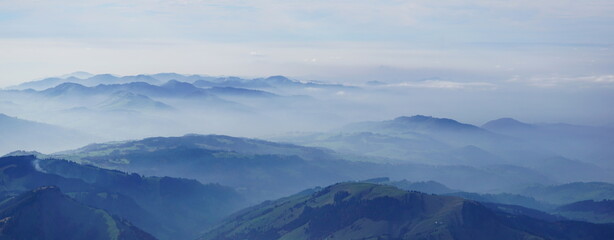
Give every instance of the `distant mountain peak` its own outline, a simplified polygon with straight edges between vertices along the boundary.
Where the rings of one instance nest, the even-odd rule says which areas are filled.
[[[461,123],[455,120],[446,118],[438,118],[430,116],[420,115],[415,115],[413,116],[404,116],[398,117],[390,121],[389,122],[395,125],[408,126],[416,127],[425,129],[440,130],[446,129],[450,130],[457,129],[480,129],[473,125]]]
[[[98,74],[91,77],[117,77],[112,74],[110,74],[106,73],[108,74]]]
[[[508,124],[527,124],[522,122],[521,122],[513,118],[507,117],[503,117],[505,118],[501,118],[494,120],[490,121],[491,123],[494,122]]]
[[[93,76],[95,75],[84,71],[77,71],[75,72],[74,72],[60,76],[60,78],[64,78],[65,79],[70,78],[85,79]]]
[[[108,110],[119,110],[123,109],[127,110],[131,109],[138,110],[170,110],[174,108],[166,104],[152,99],[147,96],[127,91],[117,91],[112,94],[109,98],[102,102],[97,105],[98,108]]]
[[[506,118],[501,118],[487,122],[487,123],[481,126],[486,129],[493,130],[512,129],[516,130],[521,129],[526,129],[533,128],[533,125],[525,123],[509,117],[504,117]]]
[[[271,76],[266,78],[265,81],[270,83],[277,84],[291,84],[300,83],[297,81],[295,81],[288,78],[284,76],[278,75],[274,76]]]
[[[275,76],[270,76],[265,79],[274,80],[278,80],[293,81],[288,78],[284,76],[280,75],[273,75]]]
[[[88,91],[88,87],[85,86],[77,83],[70,82],[66,82],[60,84],[55,87],[44,90],[41,92],[49,96],[59,96],[64,94],[68,92],[72,92],[80,94],[82,94],[86,92],[84,91]]]
[[[459,123],[455,120],[446,118],[437,118],[432,116],[420,115],[415,115],[413,116],[401,116],[394,119],[396,121],[412,121],[416,122],[423,121],[446,121],[455,122]]]
[[[82,80],[82,79],[72,76],[65,78],[66,81],[71,82],[76,82]]]
[[[176,73],[170,72],[166,72],[168,73],[158,73],[151,75],[150,76],[159,80],[167,80],[165,79],[172,80],[176,80],[179,78],[185,77],[187,75],[184,75]]]
[[[181,84],[185,82],[181,82],[175,79],[170,79],[172,80],[168,80],[165,84],[164,82],[164,85],[172,85]]]
[[[415,115],[413,116],[401,116],[394,119],[394,121],[424,121],[438,119],[440,118],[435,118],[431,116],[419,115]]]
[[[63,83],[53,88],[64,88],[81,87],[86,87],[83,85],[78,83],[70,82],[67,82]]]
[[[419,141],[429,141],[427,142],[439,141],[461,147],[470,144],[478,144],[482,139],[491,137],[489,132],[476,126],[470,124],[462,123],[452,119],[442,118],[438,118],[430,116],[420,115],[404,116],[395,118],[391,120],[366,122],[360,122],[347,125],[340,130],[344,132],[370,132],[394,136],[411,139],[422,139]],[[466,141],[469,137],[472,141]],[[462,135],[467,133],[472,135]]]
[[[186,82],[182,82],[174,79],[172,79],[161,85],[162,87],[169,88],[196,88],[195,86],[191,84]]]

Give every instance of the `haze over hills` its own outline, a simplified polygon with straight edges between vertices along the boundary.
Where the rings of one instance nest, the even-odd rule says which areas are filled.
[[[120,110],[160,110],[171,110],[174,108],[159,101],[155,101],[148,97],[143,95],[137,94],[130,92],[123,92],[119,91],[112,94],[110,98],[98,104],[96,107],[107,111]]]
[[[17,151],[0,160],[3,178],[1,197],[7,199],[43,186],[58,186],[66,197],[79,204],[104,211],[118,221],[142,230],[160,239],[193,239],[217,226],[206,238],[247,237],[270,239],[320,238],[326,235],[360,239],[370,236],[425,236],[431,234],[436,238],[478,236],[486,238],[499,235],[551,239],[575,239],[595,234],[595,239],[604,239],[600,234],[609,234],[602,225],[565,221],[569,219],[599,223],[609,222],[606,200],[614,197],[609,191],[614,180],[610,161],[612,137],[610,128],[548,123],[528,124],[509,118],[494,120],[480,126],[452,119],[420,115],[395,115],[387,120],[369,120],[392,100],[381,85],[360,87],[297,81],[280,76],[249,79],[231,77],[212,77],[171,73],[130,76],[78,74],[28,83],[14,89],[0,91],[0,110],[12,115],[43,122],[28,121],[3,115],[6,124],[0,126],[7,133],[5,151],[32,150],[45,152]],[[232,218],[265,206],[264,220],[286,209],[271,204],[299,198],[308,201],[313,191],[292,195],[303,190],[349,181],[363,181],[439,195],[409,194],[424,201],[416,205],[439,206],[436,212],[415,212],[402,219],[390,218],[386,211],[402,212],[410,208],[399,203],[397,197],[408,193],[391,187],[377,195],[377,202],[361,194],[321,208],[308,204],[309,214],[300,218],[302,222],[280,222],[279,229],[261,232],[267,222]],[[494,230],[488,231],[462,221],[451,225],[435,224],[424,219],[450,216],[472,219],[476,216],[484,217]],[[305,228],[310,219],[336,219],[347,210],[358,210],[357,219],[347,219],[323,228]],[[220,224],[222,220],[241,208],[250,206]],[[381,219],[374,221],[371,214],[380,214]],[[392,201],[394,205],[382,204],[379,200]],[[286,219],[297,218],[292,212]]]
[[[612,135],[614,132],[614,128],[604,127],[596,127],[575,125],[560,123],[527,124],[510,118],[506,118],[491,121],[483,125],[482,127],[491,131],[515,137],[544,149],[558,153],[570,159],[579,159],[610,168],[613,166],[610,160],[614,151],[611,147],[614,142]]]
[[[83,163],[149,175],[180,176],[198,179],[203,182],[217,182],[237,188],[247,192],[251,199],[257,201],[267,199],[273,196],[283,196],[297,190],[337,181],[355,175],[365,174],[359,167],[347,161],[340,159],[334,152],[324,149],[303,147],[295,145],[274,143],[260,140],[214,135],[188,135],[181,137],[159,138],[149,138],[137,141],[117,142],[90,145],[76,150],[57,153],[55,156]],[[354,168],[359,172],[352,172]]]
[[[53,156],[103,167],[151,175],[181,176],[197,179],[203,182],[216,182],[250,191],[260,200],[269,199],[273,196],[283,196],[301,189],[322,185],[326,185],[345,180],[359,180],[383,176],[399,179],[407,179],[415,181],[436,180],[454,188],[470,191],[491,191],[498,192],[511,189],[515,189],[538,183],[555,183],[545,176],[526,168],[504,165],[494,165],[486,167],[456,166],[434,166],[426,164],[405,163],[397,164],[386,164],[354,160],[354,155],[340,154],[331,150],[258,140],[215,135],[188,135],[181,137],[159,138],[148,138],[142,140],[89,145],[76,150],[57,153]]]
[[[523,166],[541,159],[561,156],[572,161],[586,162],[602,167],[612,168],[607,159],[613,154],[608,146],[611,141],[611,129],[559,124],[529,124],[517,122],[538,129],[529,136],[519,136],[523,130],[507,134],[504,128],[512,123],[489,124],[480,127],[450,119],[417,115],[410,117],[396,117],[391,120],[357,124],[362,119],[374,118],[367,113],[387,109],[385,115],[390,116],[399,100],[393,98],[384,90],[366,86],[359,88],[354,86],[313,82],[301,82],[281,76],[248,79],[233,77],[214,77],[165,73],[148,75],[118,76],[107,74],[95,75],[82,79],[71,76],[52,81],[48,79],[27,83],[31,84],[42,83],[36,90],[25,90],[23,86],[1,91],[0,100],[0,111],[13,116],[70,128],[110,140],[119,140],[158,136],[173,136],[191,133],[213,133],[238,136],[259,137],[283,136],[288,132],[299,130],[307,132],[328,132],[317,139],[307,140],[276,138],[302,144],[320,145],[345,152],[381,157],[396,160],[407,158],[420,162],[427,159],[436,164],[448,164],[452,163],[488,165],[492,161],[522,161]],[[606,180],[600,173],[596,178],[583,180]],[[522,154],[522,159],[505,158]],[[451,155],[459,155],[456,160],[448,160]],[[356,141],[356,138],[372,138]],[[586,171],[592,166],[585,166]],[[458,154],[450,152],[465,152]],[[391,106],[383,108],[377,106]]]
[[[321,140],[325,147],[327,140],[332,147],[336,144],[349,144],[349,150],[359,154],[365,154],[365,146],[383,140],[383,147],[396,147],[391,154],[372,154],[386,157],[411,159],[412,155],[446,150],[459,149],[469,146],[478,146],[492,148],[493,140],[505,144],[513,143],[511,140],[473,125],[460,123],[454,120],[418,115],[410,117],[399,117],[392,120],[372,122],[363,122],[350,124],[341,128],[323,134],[297,138],[296,143],[318,145]],[[281,138],[281,140],[295,141],[291,138]],[[356,138],[363,138],[355,141],[362,144],[356,144],[352,142]],[[498,159],[492,158],[493,164]]]
[[[102,74],[80,79],[70,75],[65,78],[53,78],[30,82],[0,92],[0,112],[33,120],[76,129],[103,138],[117,140],[162,135],[179,135],[196,132],[206,132],[231,133],[243,135],[269,134],[273,131],[280,133],[307,124],[314,128],[324,123],[333,124],[329,119],[341,117],[332,111],[327,113],[322,111],[321,104],[322,99],[315,99],[313,95],[324,96],[333,95],[341,91],[359,91],[354,87],[292,80],[282,76],[275,76],[266,78],[246,79],[230,77],[211,77],[169,73],[163,74],[125,76],[121,77],[109,74]],[[311,119],[299,118],[293,113],[313,112]],[[279,121],[277,128],[264,127],[272,119]],[[208,86],[196,84],[197,80],[206,80],[216,85]],[[241,128],[229,127],[231,122],[240,123]],[[251,119],[246,125],[242,119]],[[161,126],[165,129],[162,133]],[[159,132],[155,135],[151,132]]]
[[[566,204],[589,199],[600,201],[606,199],[614,199],[614,185],[610,183],[598,182],[575,182],[561,185],[539,185],[530,187],[523,190],[520,193],[537,199],[555,204]]]
[[[614,240],[614,5],[611,0],[556,1],[471,1],[467,0],[419,1],[290,1],[278,0],[228,1],[179,0],[167,1],[28,1],[0,1],[0,240],[49,240],[72,239],[129,240],[506,240]]]
[[[406,162],[441,165],[455,165],[506,168],[511,170],[511,166],[529,169],[549,177],[558,182],[589,181],[612,181],[611,168],[608,162],[600,161],[592,156],[610,156],[611,147],[605,143],[611,141],[613,135],[608,135],[610,129],[600,129],[599,133],[588,127],[591,131],[583,131],[586,137],[574,137],[570,131],[545,131],[540,134],[541,138],[522,138],[518,135],[508,134],[504,131],[496,131],[495,125],[513,127],[519,126],[530,126],[510,119],[492,122],[484,126],[490,126],[491,130],[447,119],[417,115],[410,117],[399,117],[392,120],[349,124],[344,127],[326,132],[301,135],[291,135],[273,138],[274,140],[291,142],[297,144],[329,148],[344,153],[371,156],[363,159],[394,162]],[[580,148],[591,144],[592,152],[587,154],[567,154],[574,149],[570,145]],[[538,129],[541,124],[530,128]],[[593,145],[597,141],[604,144]],[[558,138],[565,140],[549,141]],[[569,172],[561,175],[560,172]]]
[[[399,179],[409,178],[415,181],[437,180],[455,188],[467,191],[483,191],[500,189],[494,192],[509,191],[518,191],[524,187],[536,184],[552,184],[556,182],[529,169],[505,165],[492,165],[480,168],[452,166],[433,167],[421,164],[383,164],[354,161],[354,155],[340,154],[327,149],[302,147],[295,145],[274,143],[260,140],[211,135],[188,135],[183,137],[163,138],[153,138],[127,142],[90,145],[77,150],[58,153],[56,156],[99,166],[154,175],[188,176],[206,182],[218,182],[250,191],[267,189],[268,193],[263,195],[271,194],[269,186],[278,186],[278,196],[289,194],[292,190],[325,184],[330,184],[345,178],[357,180],[381,176],[389,176]],[[303,172],[292,171],[298,166],[302,166]],[[254,181],[257,179],[271,179],[272,182]],[[471,185],[457,183],[470,181]],[[222,171],[225,175],[211,174]],[[517,185],[508,185],[511,181]],[[160,168],[161,164],[167,167]]]
[[[98,140],[99,138],[74,130],[42,123],[25,120],[0,113],[0,142],[0,154],[4,154],[16,150],[35,150],[48,152],[60,149],[72,148],[81,145],[85,142],[92,142]]]

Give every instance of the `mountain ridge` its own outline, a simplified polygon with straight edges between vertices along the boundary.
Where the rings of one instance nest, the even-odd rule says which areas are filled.
[[[206,234],[200,239],[205,240],[234,239],[389,239],[436,239],[440,240],[455,239],[459,240],[502,239],[603,239],[614,236],[614,230],[610,226],[569,222],[557,222],[553,223],[521,215],[510,215],[503,212],[495,212],[479,203],[456,197],[447,197],[400,190],[394,187],[367,183],[356,183],[346,182],[332,185],[316,191],[308,191],[246,209],[230,217],[217,228]]]
[[[277,75],[261,78],[256,78],[250,79],[235,77],[214,77],[202,75],[188,75],[173,73],[140,74],[136,75],[117,76],[110,74],[93,74],[76,72],[58,77],[45,78],[40,80],[25,82],[14,86],[8,87],[8,89],[23,90],[27,89],[42,90],[55,87],[63,83],[74,81],[74,82],[85,86],[92,87],[101,84],[123,84],[131,82],[144,82],[155,85],[162,84],[172,80],[181,82],[192,83],[200,87],[227,87],[260,88],[283,87],[296,87],[300,86],[309,87],[335,87],[340,88],[345,86],[337,84],[320,83],[311,81],[307,82],[296,81],[281,75]]]
[[[0,238],[23,239],[96,239],[139,240],[154,240],[155,238],[147,233],[133,226],[129,223],[113,217],[103,210],[94,209],[81,204],[61,193],[60,189],[54,186],[43,186],[4,201],[0,204]]]

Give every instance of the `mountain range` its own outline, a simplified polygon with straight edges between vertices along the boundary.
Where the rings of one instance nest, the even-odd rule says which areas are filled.
[[[561,183],[577,181],[613,181],[610,171],[612,167],[606,157],[612,155],[606,143],[614,141],[612,129],[554,124],[527,124],[511,119],[504,119],[492,121],[481,127],[448,119],[419,115],[408,117],[400,117],[390,120],[353,123],[327,132],[282,136],[273,138],[273,140],[317,147],[325,147],[343,153],[370,157],[361,159],[368,161],[407,162],[437,165],[460,165],[486,168],[505,165],[529,169]],[[524,135],[515,130],[520,128],[528,131],[533,135]],[[573,148],[584,148],[592,150],[583,154]],[[559,172],[569,172],[563,175]],[[571,150],[575,154],[568,154]],[[601,156],[606,158],[594,157]]]
[[[436,180],[453,188],[477,192],[520,188],[536,184],[555,184],[546,177],[527,168],[504,165],[494,165],[483,168],[464,166],[437,166],[408,163],[393,164],[359,161],[352,155],[346,155],[328,149],[273,142],[255,139],[239,138],[220,135],[186,135],[181,137],[160,137],[121,142],[113,142],[89,145],[75,150],[60,152],[52,155],[58,158],[67,159],[85,164],[91,164],[101,167],[150,175],[194,178],[202,182],[216,182],[249,192],[253,199],[257,201],[288,195],[300,189],[332,184],[343,180],[359,180],[383,176],[399,179],[422,180]]]
[[[279,76],[251,79],[228,77],[212,77],[169,73],[120,77],[109,74],[90,75],[83,73],[77,73],[59,77],[34,81],[0,91],[0,112],[10,115],[78,130],[102,138],[112,140],[130,139],[161,135],[168,136],[199,132],[212,132],[230,134],[256,132],[260,134],[270,131],[261,127],[255,127],[273,119],[286,118],[302,113],[313,112],[312,118],[317,119],[336,115],[332,112],[321,113],[321,100],[312,97],[313,93],[324,95],[334,94],[340,91],[352,91],[358,88],[348,86],[311,82],[302,82]],[[285,121],[277,126],[278,131],[292,128],[302,120]],[[229,122],[237,122],[246,118],[250,119],[243,129],[228,128]],[[209,86],[202,85],[202,80],[217,84]],[[257,85],[267,86],[263,88],[252,87]],[[196,84],[197,80],[201,80],[200,84]],[[157,135],[150,135],[155,131]]]
[[[52,88],[64,83],[77,83],[86,86],[92,87],[97,85],[122,84],[134,82],[142,82],[154,85],[159,85],[169,81],[177,81],[191,83],[199,87],[222,87],[258,89],[277,88],[308,87],[325,88],[346,88],[345,86],[336,84],[328,84],[313,82],[302,82],[290,79],[283,76],[273,76],[265,78],[260,78],[248,79],[236,77],[216,77],[197,75],[185,75],[174,73],[143,74],[130,76],[117,76],[110,74],[101,74],[95,75],[83,72],[76,72],[78,73],[69,74],[59,77],[53,77],[24,83],[8,88],[20,90],[28,89],[41,90]]]

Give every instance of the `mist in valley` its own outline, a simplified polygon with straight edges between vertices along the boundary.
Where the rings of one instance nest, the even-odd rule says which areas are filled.
[[[377,164],[378,171],[369,172],[358,167],[328,181],[317,181],[319,172],[300,180],[296,187],[287,186],[290,190],[278,192],[278,197],[306,188],[346,180],[357,180],[379,177],[391,177],[396,180],[439,181],[455,189],[479,192],[511,192],[534,184],[561,184],[579,181],[612,181],[612,127],[589,124],[601,122],[593,117],[607,111],[600,94],[585,98],[588,90],[567,90],[569,94],[549,89],[518,92],[518,85],[470,84],[452,83],[441,80],[423,80],[408,84],[378,81],[355,85],[297,80],[281,76],[247,79],[236,77],[216,77],[170,73],[162,74],[123,76],[79,72],[72,75],[33,81],[4,89],[2,96],[4,118],[3,131],[22,138],[11,140],[20,144],[4,145],[3,151],[7,153],[18,150],[37,151],[50,155],[95,143],[135,141],[153,137],[180,137],[188,134],[217,135],[257,139],[323,149],[331,152],[320,160],[332,159],[361,164]],[[172,167],[152,171],[120,164],[107,167],[143,174],[194,178],[206,182],[228,183],[228,179],[211,178]],[[521,119],[535,119],[535,123],[524,122],[508,117],[517,115]],[[574,122],[550,121],[554,116]],[[125,153],[112,151],[113,158]],[[241,152],[241,148],[225,150]],[[583,98],[582,103],[572,98]],[[543,98],[551,93],[552,99]],[[279,173],[270,172],[272,178]],[[265,151],[255,154],[271,154]]]
[[[63,0],[51,3],[36,1],[0,2],[0,220],[0,239],[240,240],[303,239],[440,239],[444,240],[517,239],[596,240],[614,239],[614,65],[613,5],[607,1],[517,1],[513,2],[463,1],[309,1],[107,1],[78,2]]]

